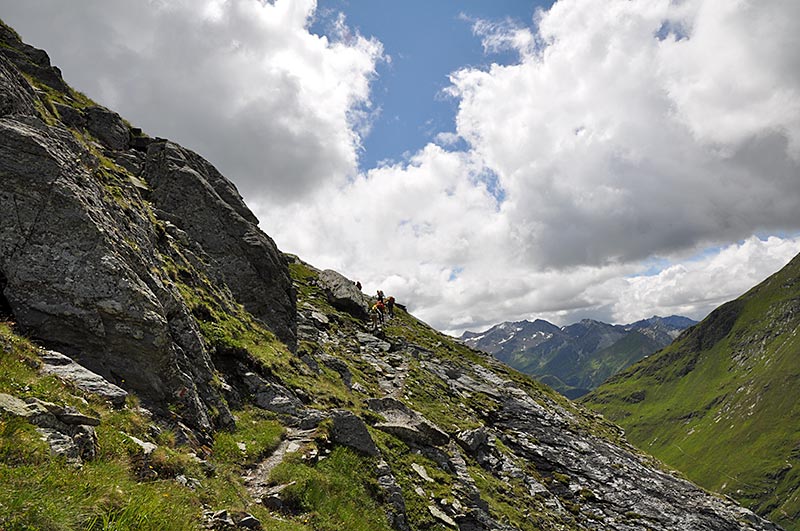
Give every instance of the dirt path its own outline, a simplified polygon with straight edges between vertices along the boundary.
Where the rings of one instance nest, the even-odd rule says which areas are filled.
[[[255,500],[261,500],[266,493],[270,490],[269,481],[269,477],[272,470],[283,461],[286,455],[300,450],[312,442],[315,430],[300,430],[292,428],[287,428],[287,432],[285,437],[273,453],[268,457],[246,472],[243,477],[246,487]]]

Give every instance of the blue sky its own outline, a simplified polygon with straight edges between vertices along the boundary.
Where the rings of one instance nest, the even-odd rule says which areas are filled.
[[[697,319],[776,272],[800,250],[800,1],[731,2],[727,0],[558,0],[555,4],[523,1],[231,0],[85,0],[80,2],[0,0],[0,14],[28,43],[46,49],[69,83],[152,135],[169,138],[202,154],[233,182],[277,245],[320,268],[332,268],[361,281],[368,293],[381,288],[440,331],[482,330],[501,321],[542,318],[561,326],[587,317],[622,324],[657,315],[679,314]]]
[[[549,8],[552,2],[509,0],[442,0],[434,1],[414,0],[402,1],[380,0],[321,0],[311,31],[326,35],[341,12],[345,15],[348,26],[366,36],[379,39],[391,61],[381,61],[377,65],[373,88],[372,105],[380,110],[372,124],[370,134],[362,140],[363,148],[359,158],[361,170],[373,168],[383,161],[399,161],[432,141],[437,133],[452,130],[458,103],[454,98],[444,95],[443,90],[450,85],[449,74],[464,67],[487,68],[491,63],[512,64],[518,60],[518,54],[509,50],[486,54],[480,40],[473,33],[472,24],[473,20],[513,21],[522,26],[531,25],[536,8]]]

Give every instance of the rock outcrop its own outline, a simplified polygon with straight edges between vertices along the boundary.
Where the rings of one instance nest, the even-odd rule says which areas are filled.
[[[366,318],[368,314],[369,308],[368,302],[366,298],[354,282],[348,279],[336,271],[330,270],[325,270],[319,274],[319,283],[325,290],[330,304],[336,308],[349,313],[357,317]]]
[[[79,466],[85,460],[90,460],[94,458],[98,450],[98,440],[94,428],[100,423],[99,419],[80,414],[75,408],[61,406],[33,398],[23,400],[4,393],[0,393],[0,417],[15,418],[20,418],[36,426],[42,437],[48,444],[53,454],[65,457],[68,462]]]
[[[209,303],[231,315],[240,305],[293,348],[296,328],[293,292],[286,264],[271,239],[258,229],[257,222],[232,185],[200,156],[164,140],[131,143],[133,138],[143,138],[113,112],[93,104],[64,84],[59,71],[51,66],[46,53],[23,44],[14,32],[3,25],[0,31],[0,208],[0,309],[30,335],[68,355],[111,382],[138,393],[146,401],[165,414],[168,403],[186,424],[201,432],[233,423],[221,393],[211,385],[214,370],[209,343],[200,331],[200,320],[214,318],[207,312]]]
[[[41,369],[43,373],[53,375],[72,384],[85,391],[100,397],[108,401],[116,407],[120,407],[124,405],[128,393],[123,389],[109,382],[99,375],[80,365],[70,358],[56,351],[49,350],[42,352],[41,359],[43,363]]]
[[[258,221],[245,205],[232,183],[226,179],[209,163],[194,153],[171,142],[159,142],[149,145],[143,164],[142,177],[152,192],[148,195],[159,215],[181,229],[192,242],[200,247],[208,261],[210,278],[228,287],[236,300],[250,313],[265,323],[283,340],[291,346],[295,345],[295,299],[285,261],[272,239],[258,228]]]

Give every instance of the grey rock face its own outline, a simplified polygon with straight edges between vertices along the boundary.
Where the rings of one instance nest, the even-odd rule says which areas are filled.
[[[377,456],[379,452],[366,427],[365,423],[357,416],[350,411],[342,410],[335,410],[333,416],[333,425],[331,431],[332,441],[336,444],[349,447],[370,456]]]
[[[155,247],[158,239],[137,192],[126,181],[104,182],[107,177],[97,170],[97,162],[64,128],[47,126],[33,117],[6,117],[0,119],[0,172],[5,176],[0,197],[0,211],[12,213],[0,219],[0,269],[7,280],[4,294],[18,323],[33,336],[79,355],[81,364],[115,382],[140,391],[144,398],[164,403],[178,394],[192,423],[201,429],[211,427],[204,402],[220,407],[210,389],[200,390],[194,382],[210,381],[208,357],[195,324],[176,289],[159,276],[163,266]],[[113,189],[131,197],[131,203],[114,200]],[[194,372],[206,370],[207,378],[192,378]]]
[[[0,61],[0,116],[13,115],[11,114],[31,115],[35,112],[34,103],[35,94],[18,71],[11,64],[6,61]]]
[[[356,287],[355,283],[337,272],[332,270],[326,270],[320,273],[319,278],[320,285],[325,289],[328,299],[332,306],[360,318],[367,318],[369,309],[367,300],[361,291]]]
[[[213,278],[225,283],[237,301],[244,305],[245,309],[263,322],[280,338],[293,347],[296,340],[296,319],[295,298],[286,262],[272,240],[257,227],[258,220],[245,205],[234,186],[206,161],[194,153],[170,142],[157,142],[149,146],[142,176],[152,189],[151,200],[169,221],[184,232],[189,239],[200,246],[208,259]]]
[[[70,356],[80,365],[46,364],[50,371],[85,384],[105,386],[108,398],[120,404],[125,396],[114,385],[133,390],[157,413],[166,413],[168,404],[181,413],[178,420],[202,432],[234,422],[218,390],[211,386],[214,365],[192,310],[178,288],[178,281],[188,288],[212,286],[218,309],[231,313],[240,304],[293,348],[296,336],[294,295],[285,261],[270,238],[258,229],[256,220],[230,182],[200,156],[167,141],[148,139],[131,147],[131,131],[119,115],[101,107],[78,108],[41,98],[17,69],[21,69],[59,92],[68,103],[74,95],[44,53],[21,43],[10,28],[0,27],[0,121],[0,213],[0,312],[14,320],[31,337]],[[78,377],[78,365],[100,377],[89,384],[87,372]],[[92,140],[72,133],[68,127],[89,131]],[[137,129],[134,139],[143,138]]]

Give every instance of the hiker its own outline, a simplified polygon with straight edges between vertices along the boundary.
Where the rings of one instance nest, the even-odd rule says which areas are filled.
[[[389,318],[393,318],[394,316],[394,311],[395,299],[393,296],[389,296],[387,300],[387,305],[386,303],[387,310],[387,314]]]
[[[383,303],[384,299],[384,294],[382,290],[378,290],[377,293],[377,298],[379,302]]]
[[[382,300],[380,300],[376,303],[375,307],[376,306],[378,312],[378,316],[381,324],[383,324],[386,310],[386,306]]]
[[[372,306],[370,311],[370,315],[372,324],[373,331],[383,324],[384,320],[384,306],[383,302],[379,301]]]

